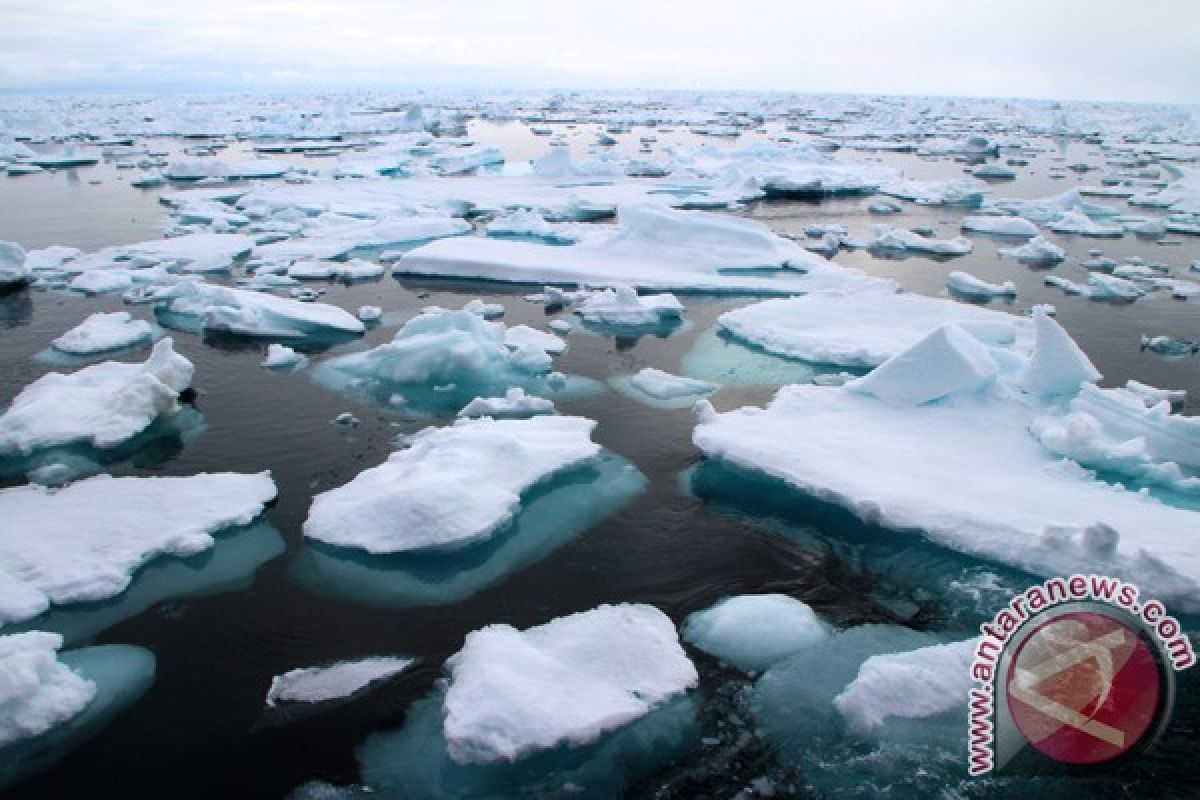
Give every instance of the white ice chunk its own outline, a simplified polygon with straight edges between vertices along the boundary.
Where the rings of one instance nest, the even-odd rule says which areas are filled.
[[[559,337],[524,325],[509,326],[505,331],[505,345],[516,350],[525,347],[531,347],[553,355],[557,355],[565,352],[567,346],[565,341]]]
[[[1002,284],[996,284],[985,281],[964,271],[951,271],[947,277],[947,287],[951,292],[968,298],[987,299],[994,297],[1014,297],[1017,292],[1015,284],[1011,281],[1006,281]]]
[[[165,325],[173,317],[184,319],[207,330],[251,336],[297,338],[308,336],[361,334],[365,329],[362,322],[341,308],[324,303],[308,303],[252,291],[189,281],[184,281],[157,293],[156,298],[160,304],[157,310]]]
[[[892,252],[912,252],[948,256],[960,256],[971,252],[973,248],[971,241],[962,236],[944,240],[922,236],[912,231],[887,225],[878,224],[872,226],[873,235],[866,245],[869,250]]]
[[[871,656],[862,664],[856,677],[832,702],[853,731],[862,734],[878,729],[890,718],[921,720],[958,710],[966,704],[971,681],[970,667],[978,639],[929,646],[915,650]]]
[[[0,636],[0,749],[19,741],[37,736],[73,718],[91,702],[96,692],[96,685],[58,661],[57,652],[63,644],[63,637],[57,634],[37,631]]]
[[[16,286],[28,283],[33,279],[33,271],[26,263],[27,252],[17,243],[0,240],[0,287]]]
[[[683,638],[700,649],[744,671],[760,671],[805,648],[816,645],[828,638],[830,630],[808,605],[797,599],[781,594],[736,595],[722,600],[708,609],[691,614],[683,624]]]
[[[674,626],[665,614],[647,605],[602,606],[522,631],[507,625],[492,625],[467,635],[463,648],[446,662],[451,681],[444,702],[444,732],[450,758],[457,762],[479,764],[511,761],[561,745],[582,746],[644,715],[671,698],[696,685],[698,676],[679,643]]]
[[[103,362],[70,374],[52,373],[43,376],[20,392],[0,419],[0,454],[29,454],[37,449],[80,443],[99,448],[111,448],[130,439],[150,426],[159,415],[174,413],[178,408],[178,394],[190,385],[194,366],[184,357],[175,353],[172,339],[164,338],[158,342],[144,363]]]
[[[980,216],[964,216],[960,223],[962,230],[994,235],[1032,237],[1037,235],[1038,229],[1036,225],[1030,221],[1021,217],[984,215]]]
[[[894,356],[863,377],[847,382],[844,387],[852,391],[871,395],[890,403],[918,405],[961,393],[975,391],[987,385],[997,374],[998,366],[984,345],[957,325],[949,323],[937,329],[908,349]]]
[[[944,299],[911,294],[880,291],[815,293],[795,298],[767,300],[722,314],[717,321],[724,330],[770,353],[811,362],[860,367],[876,366],[909,347],[941,325],[951,321],[987,345],[1004,346],[1025,338],[1029,323],[1017,316]]]
[[[340,662],[328,666],[294,669],[273,678],[266,697],[266,705],[271,708],[279,704],[298,703],[317,703],[330,700],[349,697],[378,682],[400,673],[414,663],[415,659],[399,657],[380,656]]]
[[[1088,358],[1064,329],[1040,305],[1033,308],[1035,343],[1033,353],[1021,378],[1021,384],[1027,391],[1042,397],[1075,394],[1081,386],[1099,380],[1101,375]]]
[[[630,286],[618,286],[614,289],[606,289],[588,295],[575,311],[585,321],[594,323],[621,326],[649,326],[677,320],[683,316],[684,306],[673,294],[640,295]]]
[[[459,548],[491,537],[520,511],[521,493],[558,472],[596,457],[600,449],[589,437],[596,423],[581,417],[539,416],[521,420],[463,419],[446,428],[428,428],[412,437],[411,447],[393,453],[384,464],[365,470],[344,486],[316,495],[304,526],[304,535],[334,545],[358,548],[373,554]]]
[[[633,386],[651,397],[661,400],[703,396],[711,393],[720,388],[718,385],[705,381],[675,375],[653,368],[644,368],[630,378],[630,382]]]
[[[1018,247],[999,248],[997,252],[1001,255],[1011,257],[1029,263],[1056,263],[1066,259],[1066,254],[1063,249],[1040,236],[1035,236],[1026,243]]]
[[[55,490],[37,486],[21,486],[0,491],[0,517],[7,521],[0,529],[0,624],[30,619],[54,605],[104,600],[119,594],[128,586],[133,572],[149,561],[163,555],[190,556],[213,546],[212,533],[231,526],[249,524],[277,493],[269,472],[254,474],[216,473],[182,477],[92,477]]]
[[[53,340],[52,344],[55,349],[73,355],[88,355],[128,347],[150,341],[153,335],[153,328],[149,323],[135,318],[127,312],[114,312],[108,313],[98,312],[90,315],[80,324]]]
[[[291,348],[281,344],[273,343],[268,345],[266,357],[261,363],[263,368],[285,370],[300,367],[307,361],[307,357]]]
[[[471,417],[486,416],[499,417],[530,416],[540,414],[555,414],[554,402],[548,399],[526,394],[520,387],[511,387],[503,397],[477,397],[458,412],[458,417]]]

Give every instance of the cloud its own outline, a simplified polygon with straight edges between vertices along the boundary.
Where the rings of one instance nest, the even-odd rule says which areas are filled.
[[[1014,0],[1004,3],[969,0],[840,0],[832,3],[791,0],[588,0],[544,0],[401,2],[378,0],[232,2],[43,0],[0,10],[0,88],[249,88],[528,87],[732,89],[1013,96],[1196,102],[1200,84],[1200,19],[1187,0],[1164,0],[1138,4],[1117,0]]]

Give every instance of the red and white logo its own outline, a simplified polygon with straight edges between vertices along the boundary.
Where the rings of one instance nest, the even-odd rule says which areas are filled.
[[[1011,716],[1019,731],[1031,745],[1054,760],[1071,764],[1095,764],[1113,759],[1135,747],[1151,731],[1164,696],[1158,663],[1148,643],[1129,625],[1100,611],[1076,611],[1059,614],[1036,627],[1020,644],[1010,663],[1004,686]]]

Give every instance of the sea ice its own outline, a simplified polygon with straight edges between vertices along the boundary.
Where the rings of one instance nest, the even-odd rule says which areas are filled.
[[[654,326],[677,321],[683,316],[684,306],[673,294],[639,295],[632,287],[620,285],[612,289],[601,290],[587,296],[575,311],[586,322],[611,326]]]
[[[1032,313],[1035,342],[1031,357],[1021,376],[1020,383],[1025,390],[1041,397],[1050,397],[1058,395],[1074,395],[1083,385],[1093,383],[1102,377],[1086,355],[1057,321],[1052,318],[1043,306],[1035,306]]]
[[[458,417],[476,417],[480,416],[501,417],[523,417],[541,414],[555,414],[555,405],[551,400],[526,394],[520,387],[511,387],[503,397],[477,397],[458,412]]]
[[[1035,224],[1021,217],[984,215],[984,216],[964,216],[960,223],[961,228],[966,231],[1002,236],[1009,236],[1032,237],[1037,235],[1038,229]]]
[[[953,322],[987,345],[1005,346],[1027,338],[1028,322],[1013,315],[943,299],[913,294],[882,291],[814,293],[795,298],[767,300],[722,314],[717,321],[723,330],[770,353],[809,362],[856,367],[876,366],[910,346],[942,324]]]
[[[708,609],[691,614],[685,621],[682,631],[684,640],[745,672],[758,672],[805,648],[818,645],[830,636],[829,627],[803,602],[783,594],[735,595],[722,600]]]
[[[449,683],[444,702],[444,728],[449,757],[462,765],[509,762],[565,744],[576,747],[587,744],[635,720],[696,685],[698,674],[680,646],[674,625],[662,612],[648,605],[601,606],[522,631],[498,623],[469,634],[461,650],[446,661]]]
[[[171,338],[158,341],[145,363],[133,364],[108,361],[87,367],[71,374],[51,373],[44,375],[21,391],[0,419],[0,455],[28,455],[39,449],[81,443],[100,449],[115,447],[145,430],[161,415],[174,413],[179,407],[178,394],[190,385],[194,366],[184,357],[175,353]]]
[[[670,400],[684,398],[693,398],[709,394],[720,388],[714,383],[678,376],[653,368],[644,368],[630,378],[631,385],[653,398],[660,400]]]
[[[78,744],[97,733],[114,717],[140,698],[153,683],[157,661],[150,651],[137,647],[122,645],[103,645],[59,653],[58,659],[63,668],[94,688],[94,693],[87,705],[72,716],[38,735],[15,742],[0,750],[0,788],[4,788],[57,761]],[[19,675],[3,670],[6,680],[16,679]]]
[[[63,645],[62,637],[53,633],[30,631],[0,637],[0,757],[4,748],[14,743],[37,736],[69,720],[85,708],[95,696],[96,685],[60,663],[57,652]]]
[[[970,253],[973,248],[972,242],[964,237],[956,237],[952,239],[944,240],[923,236],[909,230],[886,225],[872,225],[872,238],[865,243],[868,250],[886,252],[912,252],[943,256],[960,256]]]
[[[920,720],[959,710],[965,706],[971,682],[970,668],[978,639],[970,639],[963,641],[932,645],[909,651],[871,656],[864,661],[857,675],[833,701],[833,705],[855,732],[864,733],[880,729],[889,718]]]
[[[307,361],[307,357],[291,348],[281,344],[273,343],[268,345],[266,357],[261,363],[262,367],[269,369],[284,370],[293,370],[303,366]]]
[[[90,315],[84,321],[52,341],[54,349],[73,355],[89,355],[146,343],[153,338],[153,327],[147,322],[134,318],[127,312],[96,313]]]
[[[974,392],[988,385],[997,375],[999,368],[986,346],[954,323],[948,323],[936,329],[912,346],[881,364],[864,376],[844,383],[847,390],[872,396],[896,405],[920,405],[964,393]]]
[[[490,538],[520,511],[522,493],[558,472],[588,461],[600,452],[590,438],[595,422],[579,417],[537,416],[522,420],[464,419],[446,428],[428,428],[413,437],[410,447],[393,453],[384,464],[363,471],[349,483],[316,496],[303,529],[306,536],[333,545],[356,548],[375,554],[459,548]]]
[[[0,625],[29,619],[56,605],[104,600],[120,594],[128,585],[135,570],[162,555],[187,556],[212,548],[214,531],[250,523],[277,494],[269,472],[254,475],[227,473],[202,474],[188,477],[92,477],[56,490],[34,485],[0,490],[0,515],[8,521],[0,536]]]
[[[1035,236],[1026,243],[1018,247],[999,248],[997,252],[1001,255],[1011,257],[1027,263],[1040,264],[1051,264],[1060,262],[1066,258],[1066,254],[1063,249],[1040,236]]]
[[[266,705],[271,708],[278,704],[299,703],[317,703],[335,699],[346,698],[356,694],[373,684],[398,674],[413,664],[416,659],[399,657],[380,656],[340,662],[327,666],[295,669],[274,677],[266,696]]]
[[[26,263],[27,254],[25,250],[16,243],[0,240],[0,289],[27,284],[33,280],[34,274],[32,270]]]
[[[335,306],[321,303],[308,303],[243,289],[238,289],[192,281],[184,281],[155,293],[156,313],[163,324],[190,330],[199,330],[269,338],[335,338],[361,334],[365,329],[363,323],[351,314]]]
[[[704,408],[693,441],[708,456],[781,480],[797,490],[846,507],[868,521],[895,531],[920,531],[939,545],[1044,575],[1101,569],[1139,583],[1144,589],[1188,609],[1197,607],[1200,565],[1191,541],[1197,513],[1100,481],[1090,472],[1047,451],[1029,432],[1031,423],[1044,413],[1035,397],[1080,381],[1082,365],[1052,339],[1043,338],[1040,357],[1022,382],[1036,394],[1023,399],[1006,379],[996,380],[989,391],[959,392],[939,402],[911,405],[886,402],[853,389],[795,385],[782,388],[766,410],[747,408],[722,414]],[[890,372],[889,363],[912,361],[923,351],[936,360],[927,370],[974,379],[974,359],[963,359],[961,349],[922,344],[878,368]],[[1083,532],[1099,522],[1119,533],[1112,552],[1094,552]],[[912,376],[922,375],[921,363],[912,363],[906,371]],[[1062,376],[1052,368],[1056,363],[1069,368]]]
[[[953,294],[968,298],[986,300],[995,297],[1014,297],[1017,292],[1015,284],[1011,281],[1006,281],[1002,284],[994,284],[983,280],[963,271],[951,271],[947,277],[947,288]]]

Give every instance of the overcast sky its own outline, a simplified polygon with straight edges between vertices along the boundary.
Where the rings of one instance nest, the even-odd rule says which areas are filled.
[[[323,0],[306,2],[275,0],[0,0],[0,89],[147,89],[473,87],[527,87],[737,89],[1008,96],[1153,101],[1200,102],[1200,0],[819,0]]]

